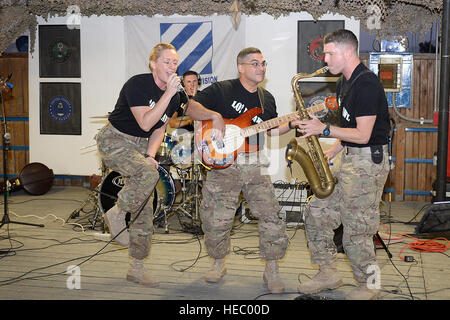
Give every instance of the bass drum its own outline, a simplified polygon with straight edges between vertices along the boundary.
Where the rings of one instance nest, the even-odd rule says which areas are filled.
[[[154,212],[154,222],[158,222],[164,219],[164,210],[169,211],[173,204],[175,199],[175,187],[173,179],[167,170],[159,164],[158,170],[160,178],[154,190],[153,210]],[[115,171],[111,171],[103,180],[100,186],[99,203],[99,207],[104,215],[108,210],[114,206],[117,200],[117,196],[123,187],[124,186],[125,178]],[[127,213],[127,218],[129,221],[129,217]]]

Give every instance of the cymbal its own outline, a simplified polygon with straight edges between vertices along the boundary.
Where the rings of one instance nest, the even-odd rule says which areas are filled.
[[[109,115],[108,113],[107,115],[95,116],[90,117],[90,118],[97,119],[106,119],[110,116]]]
[[[184,116],[182,117],[177,117],[172,119],[176,121],[185,120],[195,120],[189,116]]]

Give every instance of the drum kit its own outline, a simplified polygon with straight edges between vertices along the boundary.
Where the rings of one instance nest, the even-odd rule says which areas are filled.
[[[153,224],[164,227],[166,233],[170,232],[168,219],[175,214],[180,214],[189,218],[193,225],[199,226],[200,222],[199,215],[199,208],[201,200],[201,189],[206,170],[195,156],[194,147],[194,133],[182,129],[178,129],[169,134],[167,132],[155,158],[159,162],[158,170],[160,178],[154,190],[153,208],[154,214]],[[121,176],[119,172],[110,170],[102,165],[102,176],[101,181],[96,188],[90,188],[93,192],[81,207],[73,212],[71,217],[77,216],[80,211],[84,211],[83,207],[89,203],[95,202],[96,208],[92,224],[92,230],[96,226],[97,220],[116,204],[118,194],[124,186],[126,177]],[[127,223],[131,217],[127,215]]]

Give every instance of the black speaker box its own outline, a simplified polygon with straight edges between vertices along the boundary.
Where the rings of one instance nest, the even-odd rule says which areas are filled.
[[[436,202],[431,205],[425,212],[421,220],[415,230],[416,234],[429,233],[444,233],[450,231],[450,201],[445,201],[443,202]]]

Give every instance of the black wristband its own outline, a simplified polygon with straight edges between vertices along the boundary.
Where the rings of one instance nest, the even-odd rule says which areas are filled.
[[[289,121],[288,124],[289,129],[291,129],[291,130],[296,128],[292,126],[291,121]]]
[[[145,158],[149,158],[149,157],[153,158],[153,157],[146,153],[144,155]]]

